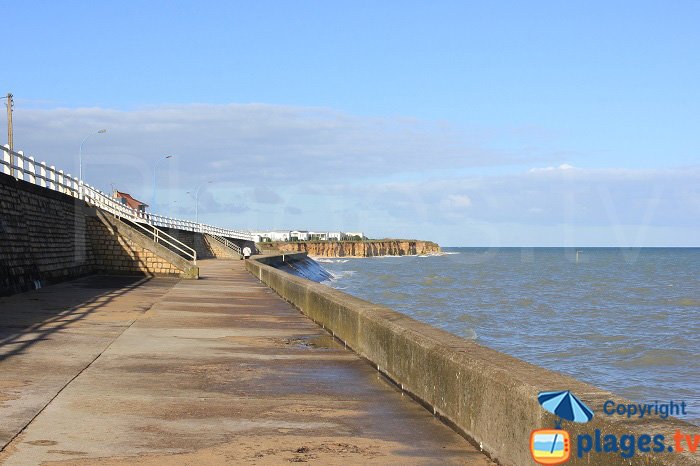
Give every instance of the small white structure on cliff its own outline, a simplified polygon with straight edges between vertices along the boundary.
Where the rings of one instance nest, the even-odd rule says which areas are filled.
[[[277,241],[290,241],[291,235],[291,231],[274,230],[276,231],[260,232],[252,232],[254,242]]]
[[[335,241],[358,240],[363,240],[368,238],[361,232],[342,232],[338,231],[332,232],[325,232],[301,230],[294,230],[290,231],[282,230],[275,230],[271,231],[258,231],[252,232],[254,242],[268,242],[279,241],[283,242],[294,241]]]
[[[310,232],[309,231],[301,230],[290,231],[290,239],[292,240],[301,241],[305,241],[309,240],[309,236]]]

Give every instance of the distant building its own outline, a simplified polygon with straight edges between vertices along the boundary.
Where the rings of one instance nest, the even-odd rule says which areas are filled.
[[[316,232],[310,231],[309,234],[309,239],[312,240],[328,240],[328,233],[326,232]]]
[[[148,205],[134,198],[128,193],[121,192],[114,190],[113,198],[122,204],[136,210],[140,212],[145,212]]]
[[[285,241],[290,241],[291,236],[290,231],[280,230],[271,231],[263,232],[259,231],[255,232],[252,232],[253,238],[255,242]]]
[[[253,238],[255,242],[272,242],[279,241],[283,242],[294,241],[335,241],[358,240],[367,239],[362,232],[342,232],[338,231],[332,232],[326,232],[299,230],[288,231],[284,230],[276,230],[272,231],[260,231],[252,232]]]
[[[290,236],[291,240],[296,241],[305,241],[309,240],[309,232],[307,231],[300,230],[290,231]]]
[[[346,239],[351,240],[364,240],[368,238],[362,233],[364,232],[345,232],[346,238]]]
[[[289,241],[291,237],[291,232],[289,231],[271,231],[273,232],[269,232],[269,236],[272,241]]]

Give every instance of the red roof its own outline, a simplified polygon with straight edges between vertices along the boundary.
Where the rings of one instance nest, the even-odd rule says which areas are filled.
[[[145,203],[140,201],[132,197],[130,194],[117,191],[115,191],[114,198],[122,198],[126,200],[126,204],[133,209],[137,209],[142,206],[147,207],[149,206]]]

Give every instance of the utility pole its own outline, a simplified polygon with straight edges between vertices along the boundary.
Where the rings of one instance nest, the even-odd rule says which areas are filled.
[[[11,151],[13,151],[13,130],[12,115],[14,103],[13,100],[13,94],[9,93],[6,95],[7,103],[6,102],[7,109],[8,135],[8,144]]]

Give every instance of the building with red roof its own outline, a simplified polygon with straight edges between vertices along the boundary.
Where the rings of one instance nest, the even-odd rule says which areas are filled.
[[[133,198],[130,194],[114,190],[113,198],[125,205],[134,209],[140,212],[145,212],[148,205],[145,203]]]

